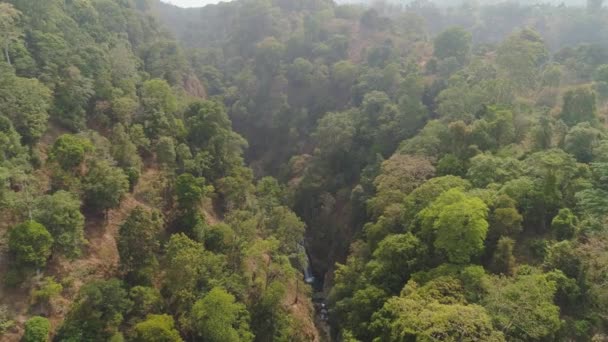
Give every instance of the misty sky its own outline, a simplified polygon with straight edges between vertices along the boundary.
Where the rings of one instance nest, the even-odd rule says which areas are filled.
[[[199,7],[204,6],[208,4],[214,4],[220,2],[220,0],[162,0],[162,1],[176,5],[182,7]],[[227,0],[221,0],[224,1],[229,1]]]

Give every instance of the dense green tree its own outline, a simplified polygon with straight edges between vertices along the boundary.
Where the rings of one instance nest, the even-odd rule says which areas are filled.
[[[556,243],[550,246],[547,251],[544,262],[544,267],[549,270],[554,270],[556,269],[561,271],[568,277],[575,279],[579,277],[582,273],[582,265],[581,261],[578,257],[571,241],[565,240]]]
[[[151,138],[156,138],[161,135],[171,135],[175,128],[174,115],[178,108],[178,103],[173,91],[170,86],[165,80],[157,79],[153,79],[145,82],[142,86],[141,95],[141,101],[144,110],[144,114],[141,118],[147,136]]]
[[[77,297],[73,304],[69,314],[62,325],[59,329],[55,338],[62,341],[98,341],[100,338],[105,340],[114,335],[122,322],[125,315],[131,307],[132,303],[127,296],[127,291],[123,288],[123,284],[117,279],[95,281],[85,285],[81,288]]]
[[[15,130],[10,120],[6,117],[0,116],[0,142],[2,147],[0,147],[0,163],[3,165],[14,162],[18,162],[20,159],[24,162],[23,158],[26,157],[27,149],[20,143],[21,137]]]
[[[243,148],[247,145],[243,138],[231,130],[231,122],[223,106],[217,102],[207,101],[193,103],[186,111],[185,116],[185,122],[188,129],[187,139],[191,148],[198,150],[203,149],[210,154],[211,160],[211,174],[205,174],[206,177],[217,177],[220,175],[226,174],[227,170],[240,164],[241,162],[240,156]]]
[[[595,147],[596,147],[601,136],[601,132],[597,129],[593,128],[589,122],[582,122],[571,128],[565,138],[565,151],[575,156],[579,162],[587,163],[591,161],[593,157],[592,152]]]
[[[596,97],[594,92],[590,89],[586,87],[579,87],[568,91],[564,94],[562,110],[560,114],[561,119],[570,127],[582,122],[588,122],[593,123],[597,120]]]
[[[492,262],[492,267],[494,272],[509,275],[513,274],[515,270],[515,259],[513,255],[513,251],[515,243],[513,239],[506,237],[501,237],[498,241],[493,257]]]
[[[459,159],[456,155],[452,154],[445,154],[437,163],[437,171],[438,175],[443,176],[449,175],[458,176],[463,176],[466,172],[466,167],[463,160]]]
[[[39,199],[34,212],[35,219],[47,228],[53,238],[55,249],[70,257],[76,257],[80,255],[83,244],[87,242],[84,237],[84,229],[85,219],[80,210],[81,204],[80,200],[70,193],[63,191],[59,191],[53,194],[45,196]]]
[[[266,221],[266,228],[270,236],[274,236],[281,244],[281,250],[288,254],[295,254],[299,249],[300,244],[303,239],[306,226],[297,215],[287,208],[282,206],[274,207],[268,214],[268,217]]]
[[[397,293],[403,286],[411,274],[419,270],[424,264],[427,252],[426,248],[412,233],[390,235],[380,242],[373,254],[372,260],[368,265],[371,280],[382,287],[393,293]]]
[[[139,105],[137,101],[129,97],[120,97],[112,101],[112,111],[113,117],[115,121],[124,125],[131,123],[133,117]]]
[[[126,279],[133,283],[150,282],[153,274],[158,264],[156,256],[160,249],[158,237],[163,225],[161,214],[155,211],[151,212],[147,211],[141,207],[135,207],[119,228],[119,236],[117,242],[118,251],[120,256],[121,269],[126,273]]]
[[[49,341],[49,336],[51,328],[51,325],[47,318],[39,316],[35,316],[28,319],[25,324],[25,331],[22,340],[24,342],[45,342]]]
[[[175,323],[172,317],[168,315],[149,315],[145,320],[135,325],[134,330],[134,341],[149,342],[181,342],[183,341],[178,332],[174,327]]]
[[[60,81],[56,84],[54,107],[51,112],[54,119],[58,120],[61,124],[70,129],[76,131],[83,129],[85,127],[86,115],[86,107],[89,101],[94,94],[93,81],[82,74],[81,70],[75,66],[69,66],[63,70]]]
[[[467,304],[462,297],[462,288],[458,280],[447,277],[441,277],[421,287],[413,280],[407,284],[400,297],[392,297],[385,304],[383,308],[374,315],[373,328],[378,332],[375,341],[403,341],[407,340],[436,341],[504,341],[505,339],[502,333],[494,328],[490,316],[483,307],[473,304]]]
[[[112,144],[110,152],[113,158],[120,167],[128,169],[129,168],[140,169],[142,165],[142,161],[138,154],[137,146],[133,142],[131,138],[122,124],[117,124],[113,129],[110,138]]]
[[[249,317],[245,306],[235,301],[235,297],[221,288],[216,287],[195,303],[192,309],[192,324],[195,329],[197,334],[206,340],[219,342],[240,341],[253,341],[253,335],[249,329]]]
[[[450,57],[454,57],[462,64],[465,62],[470,52],[472,35],[467,31],[460,27],[454,27],[443,32],[436,37],[434,41],[434,52],[435,56],[441,59],[445,59]]]
[[[541,65],[548,59],[548,52],[542,37],[535,31],[527,28],[516,32],[507,38],[498,49],[497,63],[502,73],[512,81],[517,89],[522,91],[536,87],[538,83]]]
[[[183,234],[174,234],[171,238],[166,248],[166,260],[165,267],[167,271],[164,278],[164,285],[169,294],[170,303],[175,306],[182,309],[186,308],[190,308],[196,299],[201,289],[213,283],[214,279],[221,279],[226,271],[226,260],[224,256],[216,255],[205,250],[203,244],[194,241]]]
[[[391,1],[374,3],[371,8],[333,3],[329,0],[262,0],[234,1],[192,11],[149,0],[11,0],[0,5],[0,212],[9,225],[29,217],[43,223],[49,234],[37,228],[19,237],[20,248],[11,250],[11,229],[6,235],[11,267],[6,284],[30,284],[31,313],[56,311],[59,293],[75,301],[54,338],[59,341],[181,341],[181,337],[202,340],[308,341],[327,337],[313,327],[315,311],[306,304],[310,288],[302,285],[301,272],[309,253],[315,276],[332,279],[328,304],[333,335],[347,341],[528,341],[601,339],[608,313],[606,242],[603,226],[608,214],[608,146],[601,123],[608,90],[606,35],[608,25],[599,0],[589,2],[589,9],[551,5],[482,3],[445,8],[421,1],[402,6]],[[76,257],[82,242],[83,213],[93,236],[105,224],[120,227],[116,240],[120,262],[115,270],[82,259],[65,268],[63,257],[53,258],[53,272],[61,284],[49,277],[26,278],[54,252]],[[14,324],[7,313],[20,314],[19,300],[0,309],[0,332]],[[117,280],[87,282],[107,275],[109,270],[134,286],[128,292]],[[163,223],[156,209],[168,215],[167,237],[161,235]],[[97,218],[99,211],[117,207],[104,222]],[[17,251],[32,260],[27,266],[16,263]],[[525,264],[542,265],[545,275]],[[107,245],[91,247],[92,257]],[[84,133],[67,135],[64,128]]]
[[[551,338],[560,328],[559,308],[553,302],[556,289],[555,282],[548,280],[545,274],[518,274],[515,278],[499,277],[492,278],[492,285],[488,289],[488,293],[483,302],[496,327],[504,332],[507,338],[524,340],[533,339]]]
[[[175,188],[179,207],[184,210],[193,210],[200,205],[205,193],[206,189],[204,185],[204,178],[197,178],[190,174],[186,173],[179,176],[177,179]]]
[[[3,51],[5,60],[7,64],[11,65],[10,52],[10,46],[15,40],[19,39],[22,33],[20,29],[17,25],[17,21],[18,21],[21,14],[18,10],[14,8],[12,4],[8,3],[4,3],[0,5],[0,13],[3,13],[0,17],[0,31],[2,34],[0,37],[0,46],[2,46]]]
[[[112,166],[106,161],[96,161],[90,167],[86,176],[85,176],[83,185],[85,196],[85,203],[93,208],[100,210],[107,210],[117,207],[129,188],[129,184],[128,179],[124,172],[120,169]]]
[[[133,286],[129,292],[129,298],[133,303],[132,309],[130,314],[135,317],[145,318],[149,314],[156,314],[160,313],[163,306],[163,299],[161,296],[160,291],[155,288],[142,286]]]
[[[575,232],[577,220],[573,213],[567,208],[560,209],[558,213],[553,219],[551,223],[551,227],[556,237],[560,240],[569,239],[573,237]]]
[[[381,174],[373,181],[376,188],[376,196],[368,201],[369,210],[376,215],[381,214],[383,210],[393,203],[399,203],[403,202],[406,196],[434,174],[435,170],[429,160],[423,157],[395,154],[389,159],[382,163]]]
[[[351,112],[338,112],[336,113],[327,113],[324,117],[319,120],[314,136],[318,141],[319,149],[321,153],[329,158],[338,157],[338,156],[348,154],[351,150],[353,146],[353,138],[356,133],[356,129]]]
[[[54,142],[50,152],[50,158],[58,163],[65,171],[73,170],[84,162],[87,153],[93,151],[93,144],[87,139],[77,135],[67,134],[63,134]]]
[[[174,141],[171,137],[167,137],[163,136],[159,140],[156,147],[157,151],[157,158],[160,164],[170,167],[174,165],[176,161],[176,150]]]
[[[338,316],[336,317],[341,317],[341,321],[345,328],[353,332],[359,339],[371,339],[372,335],[371,328],[371,320],[374,313],[381,308],[389,295],[382,289],[372,285],[368,285],[353,292],[352,297],[346,298],[336,303],[332,312]]]
[[[160,110],[166,114],[173,114],[178,108],[177,100],[170,86],[166,81],[159,79],[153,79],[145,82],[142,86],[142,103],[147,110],[155,109]]]
[[[13,69],[0,61],[0,114],[5,116],[12,120],[15,128],[21,135],[26,143],[34,143],[45,133],[49,116],[48,111],[51,104],[51,91],[36,79],[30,79],[15,76]]]
[[[452,189],[439,196],[433,203],[419,213],[423,235],[434,237],[434,247],[445,253],[450,262],[459,263],[468,263],[472,257],[477,256],[483,249],[488,227],[487,217],[488,208],[479,198],[468,196],[458,189]]]
[[[512,158],[502,158],[493,156],[489,154],[480,154],[470,159],[470,166],[467,172],[467,178],[476,186],[482,188],[487,186],[492,183],[503,183],[519,177],[523,174],[523,165],[519,160]]]
[[[501,236],[516,237],[521,232],[522,228],[523,217],[516,208],[516,202],[507,195],[502,194],[497,196],[494,206],[494,210],[490,214],[489,218],[490,226],[489,237],[495,239]]]
[[[38,222],[32,221],[28,221],[14,227],[10,230],[8,238],[8,247],[9,251],[14,258],[15,266],[19,268],[24,267],[41,268],[45,266],[47,261],[51,254],[53,241],[53,238],[46,228]]]

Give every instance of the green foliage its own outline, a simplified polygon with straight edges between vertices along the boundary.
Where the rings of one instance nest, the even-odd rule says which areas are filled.
[[[168,315],[148,315],[146,320],[135,325],[134,330],[134,341],[149,342],[181,342],[183,341],[178,332],[174,327],[174,321],[172,317]]]
[[[280,243],[280,250],[287,255],[297,254],[300,244],[303,239],[305,231],[305,225],[296,214],[286,207],[279,206],[272,209],[268,214],[265,224],[268,235],[277,239]]]
[[[504,183],[510,180],[520,177],[523,173],[523,165],[519,160],[512,158],[503,158],[497,157],[487,154],[480,154],[470,159],[470,166],[467,172],[467,178],[477,187],[483,188],[492,183]]]
[[[569,126],[575,126],[576,124],[584,122],[595,123],[597,119],[596,95],[591,89],[584,87],[579,87],[568,91],[564,94],[562,110],[560,114],[561,119]]]
[[[235,297],[221,288],[216,287],[193,305],[191,317],[193,326],[198,336],[204,337],[206,340],[214,342],[249,341],[253,341],[254,336],[249,329],[249,316],[245,306],[235,301]]]
[[[16,129],[27,143],[34,143],[43,135],[47,128],[47,123],[49,116],[48,111],[51,104],[51,93],[49,89],[36,79],[30,79],[15,76],[13,69],[0,61],[0,115],[5,116],[11,119]],[[3,16],[9,13],[3,11]],[[0,41],[7,38],[0,37]],[[10,31],[4,31],[4,34]]]
[[[504,76],[508,77],[515,85],[516,89],[522,91],[535,88],[538,83],[538,79],[540,72],[540,66],[548,59],[548,52],[542,37],[535,31],[526,28],[511,35],[498,49],[497,64]]]
[[[45,317],[35,316],[28,319],[25,324],[25,331],[22,340],[24,342],[45,342],[49,341],[49,337],[51,326],[50,322]]]
[[[190,174],[186,173],[179,176],[177,179],[175,188],[176,188],[177,199],[179,207],[185,210],[194,210],[201,202],[205,194],[206,189],[204,185],[205,180],[202,178],[197,178]]]
[[[523,216],[518,211],[516,207],[516,202],[508,196],[503,194],[497,197],[494,210],[490,213],[490,227],[489,236],[496,238],[501,236],[510,237],[516,237],[521,232],[522,228]]]
[[[436,200],[418,214],[421,224],[423,235],[434,237],[434,247],[444,252],[450,262],[459,263],[468,263],[472,257],[477,256],[483,249],[488,227],[487,217],[488,207],[478,198],[465,195],[461,190],[452,189],[439,196]]]
[[[177,100],[170,86],[166,81],[159,79],[153,79],[143,83],[142,88],[142,103],[146,110],[159,110],[168,115],[173,114],[177,109]]]
[[[15,322],[10,318],[8,310],[6,305],[0,305],[0,336],[14,326]]]
[[[141,158],[139,157],[137,147],[134,143],[122,124],[117,124],[113,129],[110,138],[112,145],[110,149],[110,153],[119,166],[126,169],[131,168],[136,169],[140,169],[142,164]]]
[[[32,221],[28,221],[14,227],[9,231],[8,242],[9,251],[14,259],[14,265],[19,268],[25,268],[29,267],[36,268],[41,268],[45,266],[47,261],[51,254],[53,241],[53,238],[46,228],[38,222]]]
[[[318,123],[314,136],[319,140],[319,144],[322,148],[321,153],[331,156],[336,156],[339,154],[350,153],[353,143],[353,138],[356,132],[356,131],[351,112],[338,112],[336,113],[327,113]]]
[[[492,264],[493,271],[496,273],[499,273],[507,275],[512,275],[515,270],[515,259],[513,253],[515,242],[513,239],[506,237],[501,237],[498,241],[493,257]]]
[[[601,136],[600,130],[593,128],[589,122],[582,122],[571,128],[565,138],[565,151],[575,156],[579,162],[586,163],[591,162],[593,158],[592,151],[597,145]]]
[[[59,283],[55,282],[54,277],[46,277],[40,284],[38,289],[32,291],[31,295],[34,302],[42,304],[49,304],[51,300],[60,295],[63,290],[63,286]]]
[[[441,176],[451,175],[456,176],[462,176],[466,173],[466,169],[465,165],[463,161],[453,154],[447,154],[438,161],[437,166],[437,174]]]
[[[368,339],[372,337],[372,324],[371,320],[374,313],[381,308],[388,296],[385,291],[372,285],[356,290],[353,294],[351,298],[347,298],[336,303],[333,311],[340,319],[343,324],[343,328],[350,330],[360,339]]]
[[[123,320],[125,315],[131,307],[132,303],[127,296],[127,292],[123,287],[121,282],[115,278],[110,280],[96,281],[90,283],[82,287],[75,301],[72,305],[70,312],[63,324],[58,330],[56,338],[62,341],[97,341],[100,339],[108,339],[115,334]]]
[[[435,170],[430,162],[426,158],[399,154],[395,154],[388,160],[382,163],[381,173],[374,181],[377,195],[368,202],[368,206],[371,212],[377,215],[381,214],[391,203],[402,203],[406,196],[434,174]]]
[[[93,85],[93,81],[89,78],[83,75],[81,70],[75,66],[68,66],[60,72],[62,78],[56,85],[54,106],[51,112],[52,117],[58,121],[67,128],[76,131],[83,129],[85,127],[86,113],[86,107],[89,101],[95,92]]]
[[[119,235],[117,243],[118,250],[120,257],[121,268],[126,274],[126,279],[131,283],[150,283],[158,263],[156,256],[160,248],[158,238],[160,232],[163,227],[162,217],[160,213],[156,211],[150,212],[145,210],[141,207],[135,207],[119,228]]]
[[[197,297],[203,289],[215,284],[225,275],[226,269],[226,261],[224,256],[214,254],[205,250],[203,244],[193,241],[183,234],[174,234],[170,239],[166,249],[166,261],[165,265],[166,273],[164,279],[164,285],[169,294],[169,301],[171,304],[188,311]]]
[[[451,57],[455,57],[462,65],[466,60],[471,48],[471,34],[467,31],[460,27],[454,27],[443,32],[436,37],[434,41],[434,52],[435,56],[441,59],[445,59]]]
[[[80,211],[81,202],[70,193],[63,191],[58,191],[52,195],[48,195],[39,199],[34,212],[35,219],[47,228],[54,240],[54,248],[70,257],[76,257],[80,255],[83,244],[87,242],[84,238],[84,227],[85,221],[84,217]]]
[[[84,179],[83,186],[85,197],[85,203],[89,206],[99,211],[111,209],[117,207],[124,196],[128,192],[129,186],[129,182],[127,177],[121,169],[111,166],[108,161],[95,161],[90,167],[87,174]]]
[[[387,301],[383,308],[374,315],[373,327],[379,332],[374,341],[402,341],[411,339],[425,341],[504,341],[503,333],[493,327],[491,318],[484,308],[478,305],[466,303],[461,297],[462,286],[455,278],[441,277],[420,287],[416,282],[409,282],[404,289],[400,297],[393,297]]]
[[[411,274],[417,271],[423,267],[427,254],[426,247],[412,233],[390,235],[380,242],[373,253],[372,259],[367,266],[369,270],[371,281],[393,293],[397,293],[402,287]]]
[[[139,317],[144,318],[147,314],[156,313],[160,313],[163,304],[162,299],[160,292],[156,289],[151,287],[139,286],[135,286],[130,289],[129,294],[129,299],[133,302],[132,311],[129,313],[135,317]]]
[[[574,235],[576,228],[577,219],[569,208],[560,209],[558,213],[553,219],[551,223],[551,227],[554,233],[558,240],[571,239]]]
[[[210,154],[211,160],[209,173],[205,173],[204,176],[210,178],[217,178],[228,173],[227,171],[241,164],[241,157],[242,149],[247,146],[246,140],[231,130],[231,122],[223,106],[216,102],[206,101],[192,103],[185,113],[185,124],[188,130],[187,139],[191,148],[196,151],[203,150]]]
[[[556,289],[555,282],[548,280],[546,275],[534,273],[530,274],[518,274],[515,278],[497,277],[492,278],[492,285],[488,289],[488,294],[485,298],[483,304],[490,315],[496,327],[504,332],[508,339],[519,339],[524,340],[550,338],[558,331],[561,325],[559,314],[559,308],[553,302]]]
[[[156,147],[157,151],[157,158],[160,164],[170,167],[174,165],[176,161],[177,156],[176,155],[176,150],[175,146],[174,141],[171,137],[161,137],[158,142]]]
[[[52,311],[62,287],[51,278],[27,279],[33,269],[43,267],[52,251],[76,259],[83,248],[84,213],[89,235],[120,225],[116,241],[120,262],[117,275],[134,287],[127,290],[116,279],[83,286],[55,339],[59,341],[179,341],[183,338],[222,341],[310,341],[313,317],[299,271],[309,253],[316,277],[330,277],[335,261],[347,257],[346,265],[337,265],[328,300],[333,333],[347,341],[419,341],[588,340],[602,338],[608,311],[606,244],[603,224],[608,216],[608,146],[601,123],[608,92],[606,34],[608,26],[600,0],[589,1],[588,9],[567,6],[485,3],[442,9],[419,1],[404,7],[389,1],[366,8],[323,0],[264,0],[236,1],[191,11],[148,0],[14,0],[0,4],[0,211],[9,225],[33,218],[45,227],[26,222],[6,234],[12,266],[5,278],[8,284],[31,283],[32,311]],[[75,276],[86,282],[108,272],[89,260],[77,260],[67,269],[59,256],[52,268],[66,287]],[[8,316],[0,313],[0,331],[9,328]],[[545,275],[525,264],[542,264]],[[165,237],[160,210],[168,219]],[[65,135],[64,128],[85,133]],[[523,26],[541,27],[538,33]]]
[[[73,170],[84,162],[86,154],[93,150],[93,146],[88,139],[76,135],[68,134],[63,134],[54,143],[50,152],[50,158],[58,163],[65,171]]]

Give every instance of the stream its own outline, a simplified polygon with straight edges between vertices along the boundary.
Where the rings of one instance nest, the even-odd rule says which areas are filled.
[[[314,321],[322,341],[331,341],[330,335],[329,314],[323,291],[323,276],[315,277],[310,257],[308,251],[302,241],[300,245],[305,256],[303,265],[302,266],[302,270],[303,278],[306,284],[310,285],[313,291],[312,294],[312,301],[315,311],[315,317]]]

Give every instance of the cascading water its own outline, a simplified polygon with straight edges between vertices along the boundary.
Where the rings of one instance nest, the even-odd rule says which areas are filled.
[[[302,270],[304,277],[304,281],[308,284],[312,284],[315,282],[315,278],[312,272],[310,258],[306,249],[303,242],[302,241],[299,245],[301,256],[302,254]]]

